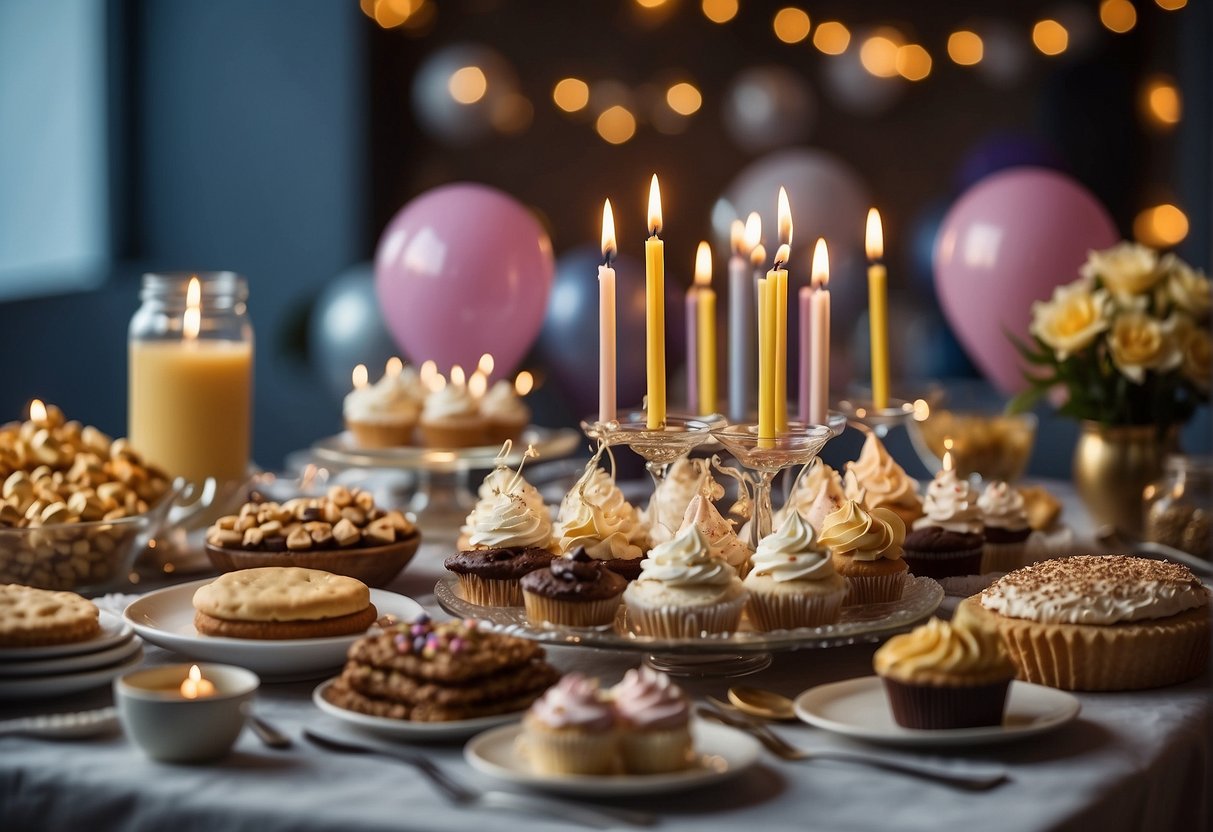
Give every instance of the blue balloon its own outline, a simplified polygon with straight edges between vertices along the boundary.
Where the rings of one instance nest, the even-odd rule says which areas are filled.
[[[1067,167],[1056,149],[1047,142],[1031,136],[1014,133],[994,133],[981,140],[967,152],[959,164],[954,177],[956,191],[962,192],[991,174],[1011,167],[1033,166],[1062,171],[1066,171]]]
[[[543,326],[533,352],[543,363],[577,414],[583,416],[596,413],[598,402],[599,360],[598,349],[599,315],[599,285],[597,276],[602,257],[597,249],[584,245],[565,253],[557,259],[555,277]],[[645,276],[643,263],[623,254],[612,263],[616,273],[617,350],[617,399],[620,409],[639,405],[646,391],[646,321]],[[685,290],[666,276],[666,339],[667,385],[683,362],[685,350],[685,329],[680,295]]]
[[[344,396],[351,387],[351,371],[358,363],[367,364],[372,379],[377,378],[388,358],[400,353],[384,323],[375,290],[372,263],[363,263],[349,268],[330,282],[317,299],[311,312],[308,342],[308,354],[328,390],[335,396]]]
[[[947,197],[930,200],[911,220],[909,233],[910,277],[915,287],[928,297],[934,298],[935,294],[933,259],[936,238],[943,220],[952,202]]]

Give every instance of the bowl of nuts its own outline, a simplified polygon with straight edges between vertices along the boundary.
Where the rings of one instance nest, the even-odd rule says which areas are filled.
[[[112,439],[96,428],[65,419],[59,408],[34,400],[29,420],[0,425],[0,583],[18,583],[45,589],[99,592],[127,583],[134,558],[162,528],[181,486],[173,484],[164,472],[144,462],[125,439]]]
[[[266,566],[299,566],[356,578],[373,587],[382,587],[395,578],[414,557],[422,540],[418,528],[400,511],[383,509],[376,505],[370,492],[338,485],[330,487],[323,496],[303,496],[279,502],[255,498],[244,504],[237,514],[220,517],[206,532],[206,552],[212,564],[222,572]]]

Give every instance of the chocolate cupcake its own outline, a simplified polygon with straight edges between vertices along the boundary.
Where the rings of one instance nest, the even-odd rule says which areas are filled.
[[[967,481],[959,479],[953,469],[945,468],[938,473],[929,487],[924,507],[925,515],[914,523],[914,529],[904,540],[904,558],[911,572],[916,575],[937,578],[978,574],[980,570],[984,540],[982,515],[971,487]]]
[[[569,555],[552,559],[548,568],[531,571],[521,578],[520,583],[528,618],[534,625],[550,624],[575,627],[608,626],[612,624],[627,584],[626,579],[608,568],[604,563],[589,556],[584,549],[579,549]]]
[[[1009,572],[1025,566],[1027,562],[1027,542],[1032,532],[1022,495],[1006,482],[995,481],[988,484],[978,501],[978,505],[984,517],[984,549],[982,565],[982,572]]]
[[[486,606],[520,606],[523,602],[519,580],[526,574],[547,567],[553,559],[551,552],[544,548],[532,546],[493,548],[463,551],[447,557],[444,562],[445,568],[457,575],[464,598],[471,603]]]

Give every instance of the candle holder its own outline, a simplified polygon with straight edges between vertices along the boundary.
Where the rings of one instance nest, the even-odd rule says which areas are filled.
[[[728,423],[719,413],[706,416],[688,416],[667,414],[663,427],[651,429],[647,426],[646,415],[643,411],[630,411],[618,420],[605,422],[585,420],[580,424],[585,435],[607,447],[627,446],[643,458],[656,491],[663,480],[670,464],[713,439],[712,431]],[[661,522],[659,517],[653,516],[653,523]],[[654,512],[659,510],[654,503]]]
[[[922,399],[909,400],[890,397],[885,407],[876,408],[870,396],[866,394],[841,399],[837,404],[838,411],[845,414],[849,426],[866,433],[874,433],[879,439],[884,439],[893,428],[906,424],[915,418],[916,410],[922,411],[919,402],[926,402]]]

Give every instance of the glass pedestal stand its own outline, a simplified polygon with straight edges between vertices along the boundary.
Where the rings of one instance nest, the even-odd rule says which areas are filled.
[[[882,441],[894,427],[906,424],[915,417],[916,405],[914,401],[890,398],[885,408],[877,409],[869,397],[853,397],[841,400],[837,404],[838,410],[845,415],[850,426],[866,433],[874,433]]]

